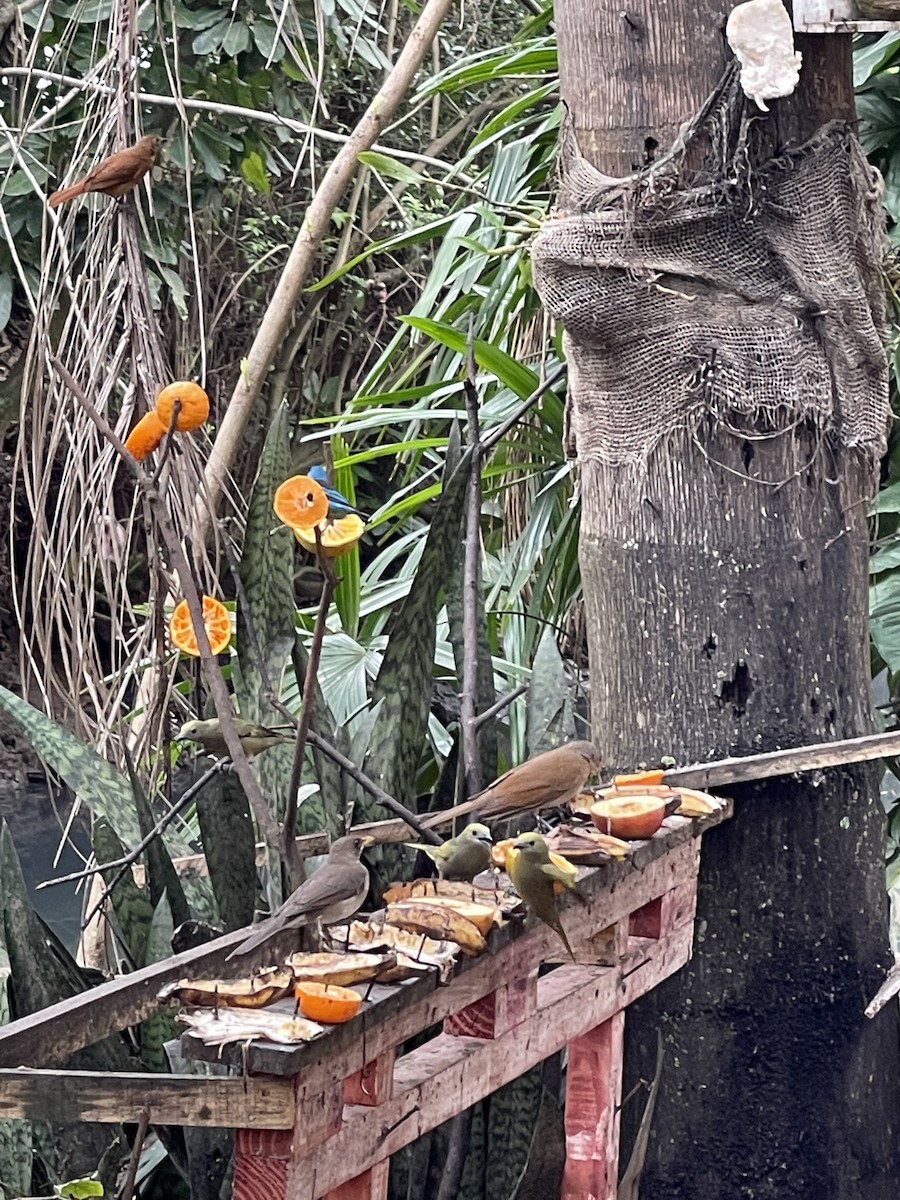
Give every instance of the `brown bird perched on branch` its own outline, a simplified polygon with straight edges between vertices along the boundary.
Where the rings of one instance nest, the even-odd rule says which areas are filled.
[[[365,847],[372,844],[374,839],[368,836],[348,835],[336,840],[330,850],[327,861],[296,889],[273,915],[258,924],[248,938],[227,955],[229,959],[247,954],[283,930],[299,928],[311,922],[327,925],[342,922],[355,914],[364,901],[369,885],[368,868],[360,862],[360,856]]]
[[[484,820],[511,816],[519,812],[566,804],[576,796],[589,776],[599,770],[602,760],[595,746],[587,741],[573,741],[531,758],[502,775],[479,794],[454,808],[423,821],[423,825],[429,828],[447,823],[464,814],[473,813]]]
[[[48,199],[48,204],[54,208],[71,199],[86,193],[97,192],[119,198],[135,187],[152,166],[162,142],[162,138],[156,135],[147,135],[134,145],[109,155],[93,168],[83,179],[68,187],[55,191]]]

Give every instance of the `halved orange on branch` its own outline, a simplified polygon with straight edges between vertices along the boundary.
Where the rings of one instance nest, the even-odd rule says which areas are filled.
[[[311,1020],[326,1024],[336,1024],[346,1022],[356,1015],[362,1003],[362,998],[355,990],[340,986],[310,981],[302,981],[295,984],[295,996],[302,1014]]]
[[[125,443],[125,449],[138,461],[142,461],[154,450],[158,447],[166,432],[166,428],[154,410],[144,414],[129,434]]]
[[[337,557],[349,551],[357,544],[366,528],[365,522],[357,514],[349,514],[336,521],[318,521],[318,526],[323,553],[330,558]],[[314,554],[317,550],[315,532],[315,528],[302,529],[294,526],[294,535],[304,548]]]
[[[296,533],[299,530],[310,530],[328,515],[328,498],[322,486],[307,475],[296,475],[286,480],[276,489],[273,501],[273,508],[279,519]]]
[[[222,653],[231,641],[231,617],[225,605],[212,597],[203,595],[203,619],[213,656]],[[186,600],[182,599],[176,606],[169,621],[169,633],[172,643],[178,650],[195,657],[199,657],[200,651]]]
[[[199,427],[208,419],[210,406],[207,394],[199,385],[191,381],[178,381],[167,386],[161,390],[156,399],[156,414],[166,430],[171,426],[173,410],[178,402],[178,413],[175,423],[175,429],[180,432],[186,432]]]

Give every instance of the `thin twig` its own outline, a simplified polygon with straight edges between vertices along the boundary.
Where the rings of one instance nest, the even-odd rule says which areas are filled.
[[[399,817],[425,841],[433,845],[439,845],[442,839],[423,824],[424,818],[418,817],[366,775],[348,758],[318,734],[310,730],[308,743],[333,761],[371,795],[375,801]]]
[[[478,615],[480,587],[481,493],[481,449],[474,349],[474,327],[470,321],[467,343],[466,378],[464,382],[469,449],[473,457],[467,485],[466,526],[464,545],[463,591],[463,656],[460,707],[460,730],[466,796],[474,796],[482,790],[482,777],[478,746],[478,729],[476,722],[479,645]]]
[[[283,854],[295,887],[302,881],[303,865],[296,852],[295,833],[298,808],[298,796],[306,747],[313,714],[315,690],[318,676],[318,670],[328,613],[337,582],[333,563],[323,552],[320,531],[318,525],[314,528],[318,562],[324,576],[324,583],[306,666],[299,722],[297,728],[294,756],[290,780],[283,826]]]
[[[481,441],[481,454],[486,457],[490,451],[522,418],[546,392],[550,390],[560,377],[565,373],[567,366],[566,362],[561,362],[549,372],[545,379],[536,389],[505,422],[485,435]]]
[[[496,716],[529,690],[530,683],[524,682],[502,696],[486,710],[475,717],[474,724],[476,729]]]
[[[175,818],[206,785],[228,760],[224,758],[219,760],[200,777],[173,805],[136,847],[123,857],[59,877],[43,881],[35,887],[36,891],[60,884],[80,881],[102,872],[120,867],[127,867],[134,863],[155,838],[162,834],[168,826]],[[118,876],[107,890],[108,894],[122,876]]]
[[[133,1197],[137,1172],[144,1142],[150,1125],[150,1108],[146,1107],[141,1112],[138,1127],[129,1162],[127,1174],[122,1188],[118,1196],[118,1200],[129,1200]]]
[[[259,783],[249,763],[236,729],[229,693],[217,659],[213,656],[203,618],[202,605],[184,549],[171,523],[163,498],[103,416],[97,412],[69,370],[55,357],[50,357],[50,363],[89,418],[117,452],[150,505],[169,556],[169,564],[179,577],[197,641],[201,667],[213,698],[220,727],[235,769],[262,832],[269,844],[277,851],[279,847],[278,827],[262,795]]]

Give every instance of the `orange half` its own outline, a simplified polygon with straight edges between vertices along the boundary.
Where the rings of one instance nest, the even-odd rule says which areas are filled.
[[[199,385],[191,381],[178,381],[163,388],[157,397],[155,406],[156,412],[165,429],[170,427],[174,408],[177,400],[179,407],[175,427],[178,432],[185,432],[198,428],[208,419],[210,406],[207,394]]]
[[[279,519],[296,533],[300,530],[306,531],[310,530],[327,516],[329,504],[325,491],[317,482],[307,475],[296,475],[284,481],[276,490],[273,501],[273,508]]]
[[[323,552],[329,558],[337,557],[351,550],[359,541],[366,527],[365,523],[357,514],[349,514],[335,521],[324,520],[317,523]],[[294,534],[303,547],[312,553],[316,553],[315,529],[294,527]]]
[[[302,1014],[312,1021],[328,1024],[336,1024],[346,1022],[356,1015],[362,1003],[362,998],[355,990],[341,986],[309,981],[302,981],[295,984],[295,996]]]
[[[213,655],[218,655],[226,649],[231,639],[231,617],[225,605],[210,596],[203,595],[203,619]],[[175,607],[169,622],[169,634],[171,642],[179,650],[196,658],[201,655],[186,599],[182,599]]]

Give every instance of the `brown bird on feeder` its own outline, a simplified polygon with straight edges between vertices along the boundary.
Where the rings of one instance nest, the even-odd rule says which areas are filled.
[[[97,192],[119,198],[134,188],[152,166],[162,142],[162,138],[156,135],[147,135],[134,145],[114,153],[105,158],[82,179],[68,187],[55,191],[48,199],[49,206],[54,208],[71,199],[86,193]]]
[[[368,868],[360,862],[360,856],[365,847],[372,844],[374,839],[368,836],[348,835],[336,840],[329,853],[327,861],[296,889],[273,915],[259,923],[247,938],[228,955],[230,959],[247,954],[277,934],[288,929],[297,929],[313,922],[326,925],[339,923],[354,915],[365,900],[369,885]]]
[[[491,820],[511,816],[521,812],[563,805],[574,799],[590,775],[598,771],[603,760],[593,744],[587,741],[573,741],[531,758],[502,775],[479,794],[454,808],[424,820],[423,825],[429,828],[445,824],[464,814],[473,813],[482,819]]]

